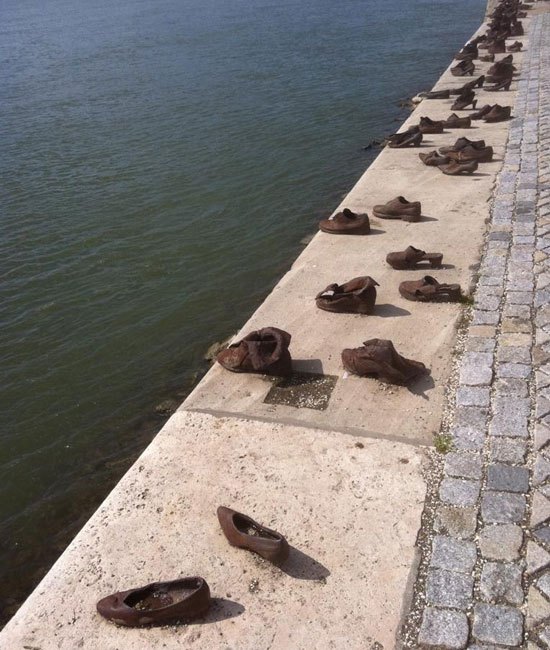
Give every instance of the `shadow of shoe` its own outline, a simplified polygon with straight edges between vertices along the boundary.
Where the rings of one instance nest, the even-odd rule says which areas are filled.
[[[184,622],[187,624],[204,624],[215,623],[230,619],[235,618],[243,614],[245,610],[244,606],[237,602],[224,598],[212,598],[211,602],[211,606],[208,612],[203,616],[197,619]]]
[[[293,375],[303,373],[324,375],[322,361],[319,359],[293,359],[292,363],[292,367]]]
[[[419,222],[415,222],[417,223],[428,222],[438,221],[438,219],[436,218],[430,217],[425,215],[421,215],[421,218]]]
[[[312,557],[290,545],[290,550],[288,558],[284,563],[278,567],[281,571],[294,578],[302,580],[323,581],[330,575],[330,571],[323,565]]]
[[[414,394],[420,396],[424,399],[429,400],[425,392],[432,389],[435,387],[435,383],[433,379],[429,373],[430,371],[427,373],[419,376],[412,380],[406,386],[409,391]]]
[[[373,315],[384,318],[393,317],[405,316],[410,315],[409,311],[391,304],[376,304]]]

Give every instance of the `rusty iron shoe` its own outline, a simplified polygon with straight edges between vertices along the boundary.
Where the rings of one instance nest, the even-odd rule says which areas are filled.
[[[439,253],[428,253],[413,246],[409,245],[404,251],[392,252],[386,256],[386,262],[393,268],[397,270],[416,269],[421,262],[427,262],[431,268],[438,268],[442,265],[443,254]]]
[[[415,222],[419,221],[421,217],[421,205],[419,201],[410,202],[402,196],[399,196],[384,204],[375,205],[373,209],[374,216],[383,219],[400,219],[404,221]]]
[[[217,510],[217,514],[220,525],[225,536],[231,545],[251,551],[273,563],[279,564],[285,561],[289,554],[289,546],[285,538],[279,533],[263,526],[246,515],[221,505]]]
[[[475,172],[478,168],[478,161],[465,162],[461,163],[454,160],[451,160],[448,164],[439,166],[439,169],[445,174],[449,175],[453,175],[470,174]]]
[[[201,616],[209,609],[211,600],[209,586],[202,577],[187,577],[173,581],[152,583],[143,587],[118,592],[103,598],[96,605],[98,613],[105,618],[119,625],[134,627],[155,624],[164,624],[172,621],[187,620]]]
[[[506,49],[505,38],[500,38],[502,39],[494,40],[488,47],[488,52],[494,54],[505,53]]]
[[[407,131],[390,135],[388,139],[388,146],[391,148],[402,148],[419,146],[423,138],[422,133],[418,130],[407,130]]]
[[[505,106],[505,107],[495,104],[488,113],[487,112],[483,118],[485,122],[492,123],[499,122],[507,120],[511,118],[511,106]]]
[[[408,359],[398,354],[391,340],[377,339],[371,339],[364,342],[362,348],[344,349],[342,353],[342,362],[345,370],[355,375],[366,377],[374,377],[383,382],[402,385],[415,377],[428,372],[425,365],[420,362]]]
[[[486,87],[485,90],[490,92],[502,90],[509,91],[512,80],[512,77],[508,77],[510,78],[505,79],[499,83],[498,83],[493,86]]]
[[[479,148],[468,146],[456,152],[448,152],[446,155],[453,160],[460,162],[470,162],[474,161],[478,162],[491,162],[493,157],[493,148],[490,146]]]
[[[348,313],[371,314],[374,310],[376,298],[376,286],[379,286],[377,282],[369,276],[364,276],[355,278],[341,285],[334,283],[328,286],[316,296],[316,304],[318,308],[327,311],[342,313]]]
[[[255,373],[273,376],[287,376],[291,374],[291,356],[288,350],[291,338],[290,334],[275,327],[267,327],[250,333],[240,341],[231,345],[217,355],[217,361],[227,370],[238,373]]]
[[[435,121],[427,117],[421,117],[418,125],[419,129],[422,134],[438,134],[443,133],[444,129],[443,121]]]
[[[469,139],[466,137],[460,137],[455,141],[454,145],[441,147],[439,149],[439,153],[443,155],[447,155],[448,153],[457,152],[467,147],[472,147],[477,149],[481,149],[485,148],[485,141],[483,140],[474,141]]]
[[[460,96],[470,92],[476,88],[482,88],[485,81],[485,75],[482,75],[477,78],[469,82],[458,88],[450,90],[450,95],[456,95]]]
[[[370,222],[367,214],[359,214],[352,212],[349,208],[344,208],[341,212],[337,213],[332,219],[328,219],[322,220],[319,224],[319,229],[324,232],[330,234],[345,234],[362,235],[370,233]]]
[[[471,128],[471,116],[459,117],[456,113],[452,113],[443,123],[444,127],[452,129],[455,128]]]
[[[401,282],[399,286],[399,292],[406,300],[425,302],[457,302],[461,300],[462,295],[460,285],[456,284],[451,284],[439,283],[436,279],[431,276],[426,276],[419,280]]]
[[[450,162],[450,160],[448,157],[439,155],[436,150],[428,153],[418,153],[419,157],[424,164],[428,166],[437,166],[446,164]]]
[[[488,54],[479,57],[479,60],[485,62],[494,62],[495,58],[495,55],[493,54]]]

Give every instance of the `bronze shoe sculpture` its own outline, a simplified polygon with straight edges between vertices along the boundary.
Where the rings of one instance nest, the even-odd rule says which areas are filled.
[[[469,146],[478,149],[482,149],[486,146],[484,140],[480,140],[476,141],[470,140],[466,137],[460,137],[455,141],[454,145],[441,147],[439,149],[440,154],[447,155],[448,153],[457,152]]]
[[[426,373],[427,369],[423,363],[408,359],[398,354],[391,340],[377,339],[371,339],[363,342],[363,347],[352,349],[343,349],[342,354],[342,362],[346,371],[358,376],[378,378],[380,381],[399,385],[403,385],[418,375]]]
[[[475,172],[478,168],[478,161],[464,162],[458,162],[452,159],[448,164],[442,165],[439,168],[443,173],[449,175],[453,175],[470,174]]]
[[[474,110],[478,101],[475,98],[475,92],[472,90],[470,90],[457,97],[457,98],[451,107],[451,110],[465,110],[470,104]]]
[[[119,625],[134,627],[155,624],[164,624],[172,621],[192,619],[202,615],[209,609],[211,600],[209,586],[202,577],[187,577],[173,581],[152,583],[143,587],[118,592],[103,598],[96,605],[98,613],[105,618]]]
[[[475,70],[475,66],[471,59],[466,59],[461,61],[455,66],[451,68],[451,74],[454,76],[463,76],[468,75],[472,76]]]
[[[421,262],[427,262],[433,268],[438,268],[442,265],[443,254],[439,253],[427,253],[410,245],[404,251],[392,252],[386,256],[387,263],[393,268],[397,270],[416,269]]]
[[[220,506],[217,510],[217,514],[220,525],[225,536],[231,545],[251,551],[271,562],[279,564],[285,561],[289,554],[289,546],[285,538],[279,533],[263,526],[246,515],[226,507]]]
[[[448,99],[450,96],[450,90],[441,90],[439,91],[431,91],[424,94],[424,99]]]
[[[400,219],[404,221],[415,222],[419,221],[421,217],[421,205],[419,201],[410,202],[402,196],[399,196],[385,204],[375,205],[373,209],[374,216],[383,219]]]
[[[461,87],[451,90],[450,93],[452,95],[463,95],[470,92],[476,88],[482,88],[485,81],[485,75],[482,75],[477,78],[465,84]]]
[[[485,88],[486,91],[497,91],[502,90],[509,91],[512,80],[511,76],[501,82],[494,85],[495,86],[490,86]]]
[[[471,128],[471,116],[464,117],[460,117],[453,112],[443,123],[444,128]]]
[[[479,57],[479,60],[485,62],[494,62],[495,58],[495,55],[493,54],[488,54]]]
[[[422,134],[438,134],[443,133],[444,130],[443,121],[435,121],[427,117],[421,117],[418,126],[419,129]]]
[[[450,162],[450,160],[448,157],[439,155],[436,150],[428,153],[418,153],[419,157],[424,164],[428,166],[438,166],[446,164]]]
[[[250,333],[240,341],[231,345],[217,355],[217,361],[227,370],[238,373],[255,373],[273,376],[287,376],[291,374],[291,356],[288,350],[291,338],[290,334],[275,327],[267,327]]]
[[[474,161],[478,162],[491,162],[493,157],[493,148],[489,146],[482,148],[477,148],[470,146],[468,146],[456,152],[448,152],[446,155],[453,160],[461,163]]]
[[[451,284],[439,283],[436,279],[431,276],[426,276],[420,280],[401,282],[399,286],[399,292],[406,300],[425,302],[456,302],[460,301],[462,296],[460,285],[456,284]]]
[[[407,130],[407,131],[390,135],[388,139],[388,146],[391,148],[402,148],[419,146],[423,138],[422,133],[418,130]]]
[[[511,118],[511,106],[505,106],[505,107],[495,104],[488,113],[485,114],[484,118],[483,118],[485,122],[492,123],[504,121]]]
[[[344,208],[341,212],[337,213],[332,219],[328,219],[322,220],[319,224],[319,229],[324,232],[330,234],[345,234],[362,235],[370,233],[370,222],[367,214],[359,214],[352,212],[349,208]]]
[[[518,52],[522,50],[523,45],[521,42],[517,41],[516,42],[506,48],[508,52]]]
[[[341,285],[335,283],[331,284],[316,296],[316,303],[317,307],[326,311],[346,313],[371,314],[374,310],[376,298],[376,286],[379,286],[377,282],[369,276],[363,276],[351,280]]]
[[[493,54],[504,53],[506,52],[505,38],[500,38],[502,39],[495,40],[490,44],[488,48],[488,52]]]
[[[484,118],[484,116],[490,112],[492,108],[492,105],[487,104],[480,109],[474,113],[471,114],[470,117],[473,120],[479,120]]]

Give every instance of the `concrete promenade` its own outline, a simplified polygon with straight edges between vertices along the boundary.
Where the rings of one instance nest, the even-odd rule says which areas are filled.
[[[537,645],[550,648],[550,576],[544,571],[550,560],[550,452],[545,456],[550,437],[550,275],[547,259],[550,243],[550,17],[543,2],[524,19],[526,52],[513,55],[521,75],[508,92],[476,91],[479,104],[514,105],[513,121],[494,124],[475,122],[473,128],[425,137],[422,149],[384,149],[340,206],[363,212],[398,195],[422,202],[424,218],[419,224],[372,219],[373,235],[362,237],[317,235],[240,333],[270,325],[289,330],[295,369],[318,376],[306,384],[283,390],[261,376],[232,374],[215,365],[100,507],[0,635],[0,650],[112,650],[196,648],[246,650],[380,650],[401,647],[525,646],[527,630]],[[95,613],[95,601],[110,592],[187,575],[202,575],[209,583],[215,603],[205,618],[188,625],[134,629],[117,628]],[[400,280],[421,278],[426,271],[397,272],[385,264],[386,253],[411,245],[444,253],[445,268],[432,272],[440,282],[459,282],[467,292],[477,284],[473,309],[455,304],[422,304],[403,300],[397,290]],[[374,380],[347,376],[341,366],[340,351],[374,337],[392,339],[399,353],[427,364],[432,374],[408,388],[383,386]],[[228,505],[285,534],[293,549],[282,570],[227,544],[216,519],[217,505]],[[335,314],[316,310],[313,296],[327,285],[368,273],[381,284],[374,316]],[[463,135],[492,144],[497,155],[472,176],[450,177],[421,164],[417,154],[450,144]],[[452,100],[422,101],[403,127],[417,123],[421,117],[448,118]],[[439,432],[451,434],[454,449],[444,457],[430,448]],[[434,88],[460,87],[468,79],[453,77],[447,69]],[[476,62],[476,74],[482,74],[490,64]]]

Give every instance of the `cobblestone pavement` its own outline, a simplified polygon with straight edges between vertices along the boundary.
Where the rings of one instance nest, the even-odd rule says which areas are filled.
[[[550,13],[532,17],[528,48],[520,79],[503,167],[496,186],[486,250],[482,260],[471,321],[466,336],[455,397],[454,416],[450,430],[453,448],[445,457],[439,491],[432,500],[431,531],[424,532],[425,544],[424,568],[418,581],[413,609],[406,627],[405,646],[484,649],[496,645],[550,649]]]

